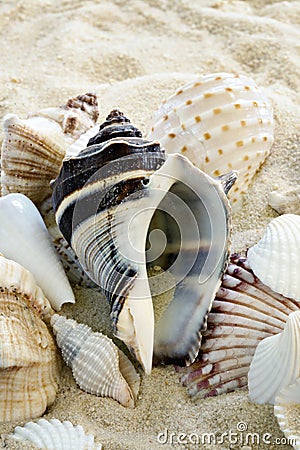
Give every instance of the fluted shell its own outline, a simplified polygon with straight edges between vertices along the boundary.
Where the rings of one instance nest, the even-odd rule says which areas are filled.
[[[50,319],[51,310],[49,302],[44,296],[42,291],[36,284],[33,275],[17,263],[0,256],[0,386],[0,421],[11,421],[37,417],[43,414],[47,407],[54,402],[58,386],[60,371],[58,351],[53,338],[42,319]]]
[[[300,450],[300,377],[296,382],[282,389],[275,399],[274,412],[281,430],[284,434],[288,441],[290,445],[292,445],[295,450]]]
[[[56,337],[57,343],[61,350],[63,358],[67,365],[72,368],[72,372],[75,379],[80,388],[89,393],[101,396],[111,397],[119,402],[124,406],[133,406],[138,392],[140,380],[132,364],[122,351],[117,348],[111,339],[98,332],[93,332],[87,325],[79,324],[75,321],[56,314],[51,318],[51,324]]]
[[[40,214],[31,200],[22,194],[10,194],[0,198],[0,251],[8,257],[22,265],[31,272],[32,272],[38,284],[43,290],[54,309],[60,310],[62,305],[67,302],[75,303],[75,298],[69,282],[66,276],[58,255],[53,246],[49,234]]]
[[[277,292],[300,301],[300,216],[292,214],[286,214],[272,220],[268,225],[260,241],[248,250],[248,258],[250,266],[253,271],[260,280]]]
[[[234,253],[223,277],[221,286],[216,295],[211,311],[208,316],[207,329],[203,334],[202,345],[196,362],[187,368],[176,368],[180,373],[182,383],[187,387],[189,395],[195,400],[230,392],[247,386],[247,378],[250,365],[256,348],[259,342],[266,337],[279,333],[283,330],[289,314],[299,309],[296,301],[284,297],[276,293],[258,280],[250,269],[246,258]]]
[[[86,434],[81,425],[74,426],[70,421],[61,421],[57,419],[49,419],[51,420],[41,419],[36,422],[28,422],[23,427],[17,426],[15,429],[13,434],[9,436],[17,441],[28,441],[35,445],[38,449],[53,450],[101,450],[102,446],[101,444],[95,444],[93,435]]]
[[[269,205],[274,209],[280,214],[300,214],[300,187],[292,188],[284,191],[272,191],[269,195]]]
[[[275,398],[281,389],[295,382],[300,376],[300,309],[289,315],[283,332],[264,339],[257,347],[249,369],[248,382],[249,392],[251,400],[260,403],[274,403]]]
[[[23,120],[19,118],[14,114],[9,114],[4,117],[4,137],[1,154],[1,195],[18,192],[26,195],[35,203],[39,203],[51,193],[49,185],[50,181],[56,177],[59,171],[68,146],[89,128],[95,125],[98,115],[97,99],[95,94],[85,94],[69,100],[63,107],[42,109]]]
[[[228,254],[230,213],[228,201],[223,189],[228,190],[237,178],[233,172],[220,180],[213,179],[196,168],[182,155],[171,155],[166,159],[163,151],[157,141],[147,141],[122,113],[116,110],[111,112],[95,137],[90,139],[88,147],[75,156],[65,160],[60,174],[53,185],[53,203],[56,214],[56,220],[63,235],[71,245],[84,269],[104,291],[111,306],[111,316],[115,335],[124,341],[140,362],[147,373],[151,371],[153,348],[155,362],[177,362],[183,364],[192,362],[199,350],[201,338],[200,330],[205,324],[206,316],[218,287]],[[146,270],[146,265],[160,265],[174,276],[175,295],[154,328],[153,304]],[[150,249],[146,253],[147,237]]]
[[[152,119],[147,137],[151,139],[158,139],[168,153],[180,152],[189,158],[200,169],[212,176],[218,176],[233,169],[239,172],[238,180],[229,195],[232,204],[236,209],[241,203],[242,196],[247,189],[254,175],[269,153],[273,142],[273,109],[269,100],[253,80],[245,76],[225,73],[215,73],[203,76],[191,83],[181,88],[173,95],[162,103]]]

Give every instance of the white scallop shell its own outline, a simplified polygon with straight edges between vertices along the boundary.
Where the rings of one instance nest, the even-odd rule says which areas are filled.
[[[272,220],[268,225],[260,241],[248,250],[248,260],[251,268],[257,277],[264,283],[272,289],[287,297],[290,297],[300,301],[300,216],[292,214],[286,214]]]
[[[290,213],[295,214],[300,214],[300,187],[295,187],[297,188],[293,188],[283,191],[272,191],[269,195],[269,205],[274,209],[280,214],[286,214]]]
[[[269,153],[273,140],[273,109],[269,100],[253,80],[244,76],[224,73],[216,73],[200,77],[194,82],[184,86],[162,104],[154,116],[147,137],[151,139],[158,139],[168,153],[182,153],[186,156],[199,168],[212,176],[218,176],[232,169],[239,171],[239,177],[229,196],[233,205],[237,206],[241,201],[241,195],[245,192],[255,173]]]
[[[24,194],[10,194],[0,198],[0,250],[7,257],[21,264],[33,274],[38,284],[43,290],[54,309],[60,310],[62,304],[68,302],[75,303],[74,295],[59,258],[53,246],[46,227],[38,211],[33,203]]]
[[[281,389],[295,382],[300,376],[300,309],[290,314],[288,318],[283,332],[273,336],[268,337],[258,344],[251,364],[248,376],[248,384],[250,399],[259,403],[274,403],[275,398]]]
[[[67,365],[71,367],[73,375],[79,387],[89,393],[101,396],[107,396],[115,399],[125,406],[133,406],[136,398],[139,387],[140,379],[129,359],[115,345],[111,339],[98,332],[93,332],[87,325],[79,324],[75,321],[56,314],[51,318],[51,323],[58,345],[61,349],[63,358]]]
[[[55,450],[101,450],[102,446],[103,445],[94,443],[94,436],[89,434],[85,434],[84,430],[80,425],[74,426],[71,422],[67,421],[62,422],[57,419],[51,419],[49,420],[41,419],[36,422],[28,422],[23,427],[17,426],[15,429],[13,434],[8,436],[18,441],[28,441],[36,445],[38,449]]]
[[[289,444],[293,446],[295,450],[300,450],[300,377],[296,382],[282,389],[276,397],[275,402],[274,408],[274,412],[281,430],[285,435],[289,442]]]

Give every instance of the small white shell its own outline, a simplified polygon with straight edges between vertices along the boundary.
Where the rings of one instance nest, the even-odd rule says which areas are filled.
[[[295,382],[300,376],[300,309],[290,314],[283,332],[266,338],[258,344],[250,368],[248,376],[248,383],[250,398],[258,403],[274,403],[275,398],[281,389]]]
[[[24,194],[10,194],[0,198],[0,250],[7,257],[21,264],[33,274],[38,284],[43,290],[54,309],[60,310],[62,304],[68,302],[75,303],[74,295],[59,258],[53,246],[46,227],[38,211],[33,203]]]
[[[287,297],[290,297],[300,301],[300,231],[300,216],[292,214],[286,214],[272,220],[267,227],[264,234],[259,242],[248,250],[248,260],[251,268],[257,277],[264,283],[272,289]]]
[[[274,412],[281,430],[285,435],[289,442],[296,450],[300,450],[300,377],[296,382],[291,385],[287,387],[283,388],[277,396],[275,400]]]
[[[61,349],[63,358],[67,365],[71,367],[73,375],[80,388],[89,393],[101,396],[107,396],[115,399],[125,406],[134,406],[134,402],[139,388],[140,379],[129,359],[115,345],[111,339],[98,332],[93,332],[87,325],[79,324],[75,321],[56,314],[51,318],[51,323],[58,345]]]
[[[280,214],[286,214],[290,213],[295,214],[300,214],[300,187],[292,188],[285,191],[274,191],[269,194],[269,205],[274,209]]]
[[[94,444],[94,435],[85,434],[84,430],[80,425],[74,426],[71,422],[67,421],[62,422],[58,419],[44,420],[46,419],[41,419],[36,422],[27,422],[24,427],[17,426],[15,429],[13,434],[8,436],[18,441],[28,441],[36,445],[38,449],[55,450],[101,450],[102,446],[101,444]]]

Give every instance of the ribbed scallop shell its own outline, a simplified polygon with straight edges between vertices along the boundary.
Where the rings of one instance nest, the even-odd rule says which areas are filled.
[[[98,332],[93,332],[87,325],[79,324],[75,321],[62,316],[54,315],[51,320],[51,323],[58,345],[61,349],[63,358],[67,365],[71,367],[73,375],[79,387],[85,391],[95,395],[111,397],[119,402],[124,406],[133,406],[138,392],[140,379],[129,359],[115,345],[108,337]]]
[[[221,287],[218,291],[211,310],[208,316],[207,329],[203,334],[202,345],[196,362],[187,368],[178,369],[181,375],[181,381],[187,388],[190,396],[196,399],[227,393],[247,386],[247,377],[251,361],[258,343],[267,336],[273,335],[282,331],[289,314],[298,310],[297,302],[277,294],[258,280],[250,269],[246,258],[238,255],[231,255],[231,261],[223,278]]]
[[[49,320],[51,311],[49,303],[36,283],[31,273],[15,262],[0,256],[0,386],[0,421],[11,421],[37,417],[43,414],[46,408],[54,402],[58,386],[59,374],[59,357],[57,347],[42,318]]]
[[[244,76],[224,73],[214,73],[203,76],[191,83],[179,89],[176,93],[162,103],[158,110],[154,115],[147,138],[152,139],[158,139],[168,153],[180,152],[186,156],[199,168],[212,176],[218,176],[232,169],[238,170],[239,174],[238,180],[229,195],[233,207],[241,203],[242,194],[246,191],[255,173],[269,153],[273,142],[273,112],[272,105],[263,92],[252,79]]]
[[[35,444],[38,449],[55,450],[101,450],[102,446],[103,445],[94,443],[94,436],[89,434],[85,434],[84,430],[81,425],[74,426],[71,422],[67,421],[62,422],[57,419],[51,419],[49,420],[41,419],[36,422],[28,422],[23,427],[17,426],[15,429],[13,434],[8,436],[18,441],[28,441]]]
[[[267,338],[260,342],[256,349],[250,368],[248,376],[248,383],[250,399],[258,403],[274,403],[276,395],[279,393],[281,389],[295,382],[300,376],[300,309],[289,315],[283,332]]]
[[[269,195],[269,205],[274,209],[280,214],[300,214],[300,187],[295,187],[297,188],[293,188],[283,191],[272,191]]]
[[[296,382],[282,389],[276,397],[275,402],[274,408],[274,412],[281,430],[285,435],[288,440],[290,445],[292,445],[295,450],[300,450],[300,377]]]
[[[4,119],[4,137],[1,154],[1,195],[18,192],[27,195],[34,203],[39,203],[51,193],[49,185],[50,181],[57,176],[68,146],[96,122],[98,115],[97,97],[93,94],[85,94],[69,100],[66,105],[58,108],[51,108],[43,109],[34,114],[30,114],[25,120],[20,119],[14,114],[7,114]]]
[[[8,257],[22,265],[31,272],[49,300],[53,308],[57,310],[61,309],[62,304],[68,302],[75,303],[75,298],[73,292],[60,261],[58,255],[53,246],[49,234],[40,214],[31,200],[22,194],[10,194],[0,198],[0,251]]]
[[[63,235],[71,245],[84,269],[104,291],[111,306],[111,315],[115,334],[127,344],[147,372],[151,371],[153,348],[155,362],[165,362],[176,361],[182,364],[190,363],[198,352],[201,339],[200,332],[220,281],[228,253],[230,213],[229,204],[223,189],[228,190],[237,178],[233,172],[217,181],[195,168],[183,155],[170,155],[167,160],[157,141],[147,141],[122,113],[116,110],[111,112],[100,128],[99,133],[89,141],[89,145],[76,156],[65,160],[60,174],[53,184],[53,201],[57,222]],[[153,265],[158,264],[173,274],[176,286],[175,295],[154,328],[153,306],[146,268],[147,258],[146,252],[147,236],[151,239],[152,230],[156,235],[153,247],[157,257],[150,258]]]
[[[300,216],[292,214],[286,214],[272,220],[268,225],[260,241],[248,250],[248,260],[251,268],[257,277],[264,283],[270,287],[275,291],[285,296],[293,298],[300,301]]]

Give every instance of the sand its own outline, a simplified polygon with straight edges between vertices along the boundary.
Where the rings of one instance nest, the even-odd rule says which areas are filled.
[[[84,1],[74,0],[22,1],[10,0],[0,3],[0,34],[1,38],[0,67],[0,116],[10,112],[23,117],[38,108],[62,104],[64,100],[84,92],[93,91],[99,95],[101,122],[112,107],[118,106],[145,132],[152,113],[162,100],[187,82],[207,73],[224,71],[244,74],[251,77],[266,90],[274,105],[276,129],[274,143],[271,154],[255,178],[251,188],[247,191],[243,208],[233,218],[233,251],[242,251],[256,242],[271,218],[278,215],[268,205],[268,193],[275,188],[285,189],[299,183],[300,167],[299,132],[299,75],[300,71],[299,48],[300,1],[268,1],[258,0],[238,1],[138,0]],[[192,403],[172,367],[155,367],[150,376],[143,376],[137,404],[134,409],[126,409],[111,399],[92,396],[80,390],[76,385],[68,368],[64,368],[58,395],[54,404],[45,415],[83,425],[86,431],[94,434],[105,450],[134,450],[183,448],[229,449],[228,441],[209,445],[191,443],[183,435],[181,444],[173,442],[170,433],[185,434],[193,440],[192,434],[235,432],[240,421],[246,423],[248,432],[260,434],[260,445],[246,446],[244,448],[275,449],[289,448],[288,444],[274,444],[276,438],[283,438],[273,414],[273,406],[255,404],[250,401],[246,390]],[[63,308],[66,314],[95,328],[111,335],[107,304],[92,290],[75,288],[77,304]],[[1,448],[32,448],[26,445],[13,444],[5,435],[24,422],[0,424]],[[272,435],[271,444],[262,442],[264,433]],[[229,446],[235,449],[243,449],[243,441]]]

